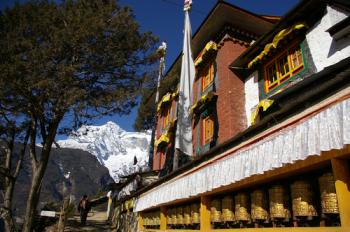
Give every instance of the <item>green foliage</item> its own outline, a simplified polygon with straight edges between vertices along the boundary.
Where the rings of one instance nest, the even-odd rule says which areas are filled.
[[[156,40],[149,32],[141,33],[130,7],[119,7],[115,1],[101,0],[68,0],[58,4],[49,1],[37,0],[5,10],[0,17],[0,54],[1,58],[0,67],[0,92],[5,93],[0,100],[9,101],[16,99],[20,108],[29,106],[44,117],[43,120],[51,120],[53,116],[58,114],[63,115],[68,111],[77,117],[89,118],[97,116],[116,112],[122,114],[128,113],[136,103],[136,99],[148,65],[152,62],[153,51]]]
[[[46,169],[52,145],[63,120],[67,124],[72,118],[75,128],[92,118],[114,113],[127,114],[136,105],[140,90],[145,83],[148,72],[155,60],[155,44],[158,40],[149,32],[140,32],[139,28],[131,9],[127,7],[120,7],[116,0],[66,0],[60,1],[38,0],[30,0],[23,4],[17,4],[12,8],[0,12],[0,131],[7,131],[7,127],[2,121],[21,129],[23,124],[28,133],[33,175],[32,183],[27,202],[23,232],[29,232],[37,203],[40,190],[40,184]],[[35,148],[37,138],[41,139],[42,147],[38,155]]]

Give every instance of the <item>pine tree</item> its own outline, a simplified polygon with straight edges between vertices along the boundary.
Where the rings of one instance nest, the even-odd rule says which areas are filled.
[[[25,220],[22,232],[29,232],[33,222],[33,218],[40,195],[41,184],[47,165],[52,145],[59,130],[62,126],[62,122],[72,122],[76,126],[95,117],[114,113],[127,114],[136,104],[145,75],[154,60],[153,56],[157,39],[149,32],[141,32],[131,9],[127,7],[120,7],[117,1],[109,0],[72,0],[58,1],[32,0],[23,4],[16,4],[13,8],[4,10],[0,15],[0,100],[1,106],[0,111],[6,110],[18,124],[25,119],[29,126],[29,152],[32,163],[33,177],[25,214]],[[36,150],[35,146],[38,141],[43,146],[39,155]]]

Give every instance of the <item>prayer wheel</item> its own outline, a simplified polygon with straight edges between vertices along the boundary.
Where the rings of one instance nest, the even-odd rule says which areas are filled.
[[[150,218],[151,216],[151,225],[154,226],[157,224],[156,220],[156,216],[155,212],[152,212]]]
[[[147,213],[146,215],[145,213],[143,222],[144,226],[148,226],[149,224],[149,219]]]
[[[266,194],[264,190],[256,190],[251,193],[251,216],[253,220],[268,220],[268,205],[267,198]]]
[[[156,226],[160,225],[160,211],[157,211],[153,214],[155,214],[154,217],[155,221],[155,225],[158,225]]]
[[[150,212],[148,215],[148,220],[149,218],[148,225],[150,226],[154,225],[154,222],[152,213]]]
[[[210,218],[212,223],[219,222],[221,221],[221,200],[219,199],[213,199],[211,202],[210,213],[211,211]]]
[[[167,225],[172,225],[173,224],[172,219],[173,212],[173,208],[169,208],[167,211]]]
[[[227,222],[234,221],[234,217],[233,206],[234,202],[233,201],[233,196],[227,195],[222,200],[222,221]]]
[[[184,224],[183,209],[182,207],[177,207],[176,209],[177,221],[177,225],[181,225]]]
[[[322,213],[325,214],[338,214],[339,210],[338,205],[334,178],[332,173],[326,173],[319,177],[319,185],[321,197],[321,201]]]
[[[288,219],[292,216],[291,215],[289,208],[289,201],[288,192],[284,186],[280,185],[273,185],[269,190],[269,197],[270,203],[269,201],[270,215],[271,219]]]
[[[317,212],[313,201],[313,194],[312,187],[307,181],[301,180],[299,181],[295,181],[291,186],[292,203],[293,215],[297,217],[300,216],[304,217],[317,216]]]
[[[235,197],[235,216],[236,220],[241,221],[248,221],[250,220],[249,207],[249,195],[246,193],[238,193]]]
[[[175,208],[172,209],[172,214],[171,219],[172,217],[171,222],[172,220],[172,225],[178,225],[177,216],[177,209]]]
[[[183,210],[185,211],[183,212],[184,218],[184,224],[186,225],[190,225],[191,223],[191,209],[189,205],[186,205]]]
[[[199,224],[200,222],[199,204],[198,203],[194,203],[190,205],[191,209],[191,220],[192,224]]]

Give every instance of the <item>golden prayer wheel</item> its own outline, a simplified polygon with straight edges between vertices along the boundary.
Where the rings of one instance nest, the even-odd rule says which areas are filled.
[[[332,173],[326,173],[319,177],[319,183],[321,198],[322,213],[327,214],[338,214],[339,210],[338,205],[334,178]]]
[[[220,222],[221,220],[221,203],[220,199],[213,199],[211,202],[210,212],[211,212],[210,216],[211,222]]]
[[[249,195],[245,193],[238,193],[235,197],[235,216],[236,220],[241,221],[248,221],[250,220],[249,207]]]
[[[184,224],[183,209],[182,207],[178,207],[176,208],[177,220],[177,224],[180,225]]]
[[[222,200],[222,221],[228,222],[229,221],[234,221],[234,217],[233,206],[234,202],[233,201],[233,196],[227,195],[229,196],[225,196]]]
[[[312,186],[306,181],[301,180],[299,181],[295,181],[291,186],[292,203],[293,213],[294,216],[317,216],[317,212],[313,201],[313,195]]]
[[[171,218],[173,218],[171,220],[173,225],[177,225],[178,224],[177,217],[177,209],[175,208],[172,209],[172,214]]]
[[[270,216],[273,220],[274,218],[281,219],[288,219],[292,216],[291,215],[289,208],[289,201],[288,192],[284,186],[280,185],[273,185],[269,190],[269,198],[270,202],[269,203],[270,212]]]
[[[172,220],[173,208],[169,208],[167,211],[167,225],[172,225],[173,224]]]
[[[185,206],[183,210],[185,211],[183,211],[184,219],[184,224],[187,225],[191,224],[191,209],[189,205],[188,205],[186,206]]]
[[[148,225],[152,226],[153,225],[154,225],[153,221],[153,217],[151,213],[149,213],[148,216]]]
[[[150,216],[151,220],[149,221],[151,221],[151,225],[153,226],[156,225],[156,216],[154,212],[152,212]]]
[[[160,225],[160,211],[156,211],[155,213],[154,211],[154,225]]]
[[[194,203],[190,205],[191,209],[191,220],[192,224],[199,224],[200,222],[199,204],[198,203]]]
[[[256,190],[251,193],[251,216],[253,220],[268,220],[268,205],[267,198],[266,194],[264,190]]]
[[[144,213],[144,217],[143,224],[146,226],[148,226],[149,220],[147,215],[145,214]]]

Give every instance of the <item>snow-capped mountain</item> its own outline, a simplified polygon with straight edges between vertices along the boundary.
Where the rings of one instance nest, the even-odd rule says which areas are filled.
[[[115,181],[118,181],[120,176],[128,175],[136,171],[145,170],[147,169],[148,157],[149,157],[148,152],[151,136],[151,132],[140,133],[142,132],[128,132],[119,127],[118,125],[113,122],[108,122],[104,125],[100,126],[83,126],[73,133],[65,140],[58,141],[59,147],[80,149],[87,151],[95,156],[101,164],[108,168],[110,174]]]

